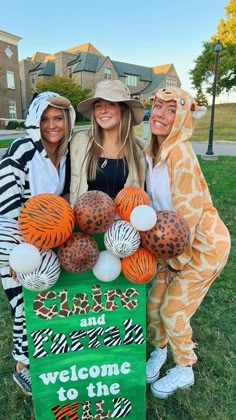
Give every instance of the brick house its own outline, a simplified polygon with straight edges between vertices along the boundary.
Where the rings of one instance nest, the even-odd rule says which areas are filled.
[[[0,30],[0,127],[5,128],[9,120],[14,119],[22,120],[22,114],[21,89],[20,80],[19,64],[18,53],[18,43],[21,38],[13,34]]]
[[[142,102],[151,101],[157,88],[176,86],[180,87],[181,85],[178,75],[173,64],[169,64],[152,67],[147,67],[140,65],[130,64],[111,60],[109,56],[105,56],[100,52],[90,43],[86,43],[69,49],[52,54],[37,52],[32,56],[20,61],[20,73],[22,92],[22,106],[24,116],[28,105],[36,88],[37,81],[46,82],[51,76],[66,76],[73,79],[84,88],[89,88],[93,91],[97,83],[105,79],[119,79],[129,87],[132,97],[141,100]]]

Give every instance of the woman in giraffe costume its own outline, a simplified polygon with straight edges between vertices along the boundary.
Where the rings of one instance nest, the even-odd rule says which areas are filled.
[[[192,339],[192,330],[189,321],[200,305],[213,281],[219,276],[227,261],[230,250],[230,234],[213,205],[207,184],[202,172],[197,158],[189,141],[192,135],[195,125],[195,119],[205,116],[206,108],[198,106],[196,102],[189,93],[179,88],[159,89],[155,95],[150,118],[150,127],[151,135],[146,147],[146,154],[148,165],[146,183],[147,191],[150,197],[152,205],[156,210],[172,210],[184,217],[190,229],[190,243],[180,256],[163,261],[159,261],[158,271],[150,289],[147,302],[148,331],[155,349],[151,354],[146,367],[147,383],[151,384],[151,390],[154,396],[163,399],[174,393],[177,389],[189,387],[194,384],[194,375],[192,366],[197,360]],[[167,375],[158,380],[161,368],[167,359],[167,343],[170,346],[176,366],[168,371]]]

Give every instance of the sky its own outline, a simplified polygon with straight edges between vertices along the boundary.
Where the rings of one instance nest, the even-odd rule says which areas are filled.
[[[0,29],[23,38],[18,43],[19,59],[23,59],[32,55],[37,51],[48,53],[55,53],[82,44],[89,42],[105,56],[109,56],[111,60],[153,67],[159,65],[173,63],[184,88],[194,94],[189,77],[189,70],[195,67],[194,60],[201,54],[203,47],[203,42],[210,41],[212,35],[217,32],[217,26],[221,18],[226,18],[225,7],[229,4],[229,0],[114,0],[69,0],[42,0],[38,2],[27,0],[1,0],[0,17]],[[221,101],[232,102],[235,98],[230,94]]]

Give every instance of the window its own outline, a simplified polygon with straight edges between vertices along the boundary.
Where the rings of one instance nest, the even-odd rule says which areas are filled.
[[[106,68],[104,70],[104,78],[107,79],[111,79],[111,70],[112,69]]]
[[[14,73],[14,72],[7,71],[7,85],[8,89],[15,89]]]
[[[33,85],[35,85],[37,81],[38,78],[38,74],[36,73],[32,73],[31,76],[31,81]]]
[[[177,85],[177,80],[173,78],[167,78],[166,81],[166,86],[167,88],[176,87]]]
[[[14,101],[9,101],[9,118],[12,119],[17,119],[16,106],[16,102]]]
[[[72,67],[68,67],[68,76],[71,80],[72,76]]]
[[[129,86],[137,86],[137,76],[131,75],[127,75],[126,78],[126,85]]]

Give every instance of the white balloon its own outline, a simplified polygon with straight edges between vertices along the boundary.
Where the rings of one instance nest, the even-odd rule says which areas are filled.
[[[114,281],[120,274],[121,270],[121,263],[120,258],[119,258],[110,252],[106,250],[99,252],[99,256],[98,259],[96,263],[93,267],[92,270],[95,277],[101,281],[106,282]]]
[[[130,215],[130,221],[133,227],[138,230],[141,231],[147,231],[153,228],[157,220],[157,216],[156,212],[151,206],[145,205],[139,205],[133,209]]]
[[[42,258],[42,257],[38,248],[31,244],[27,243],[22,243],[14,247],[9,255],[9,264],[12,269],[17,273],[28,273],[33,271],[41,264]]]
[[[34,291],[43,291],[52,287],[56,283],[60,276],[61,271],[61,267],[59,259],[57,255],[53,250],[49,249],[41,249],[40,252],[42,259],[42,261],[38,268],[36,268],[33,272],[27,273],[17,273],[17,278],[21,284],[23,286],[29,290]]]

